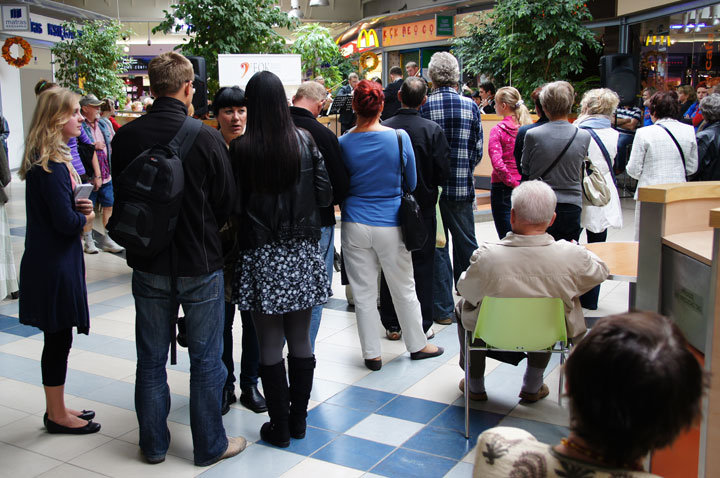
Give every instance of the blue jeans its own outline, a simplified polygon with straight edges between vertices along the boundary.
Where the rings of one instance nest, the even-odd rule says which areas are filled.
[[[334,226],[321,227],[321,237],[319,242],[320,252],[324,255],[328,278],[329,283],[332,284],[332,280],[334,257]],[[312,308],[310,324],[310,340],[313,352],[314,352],[315,341],[318,333],[324,305],[322,304]]]
[[[439,205],[446,237],[450,232],[453,248],[453,258],[451,263],[448,244],[443,248],[436,248],[435,255],[433,295],[433,318],[440,319],[453,316],[454,303],[453,294],[453,288],[462,273],[468,268],[471,255],[478,248],[474,228],[474,217],[472,209],[472,201],[451,201],[440,198]]]
[[[170,393],[167,381],[166,366],[171,337],[171,320],[178,315],[178,306],[182,305],[186,323],[188,350],[190,358],[190,413],[195,465],[205,466],[216,462],[227,449],[228,443],[222,421],[221,408],[222,387],[226,377],[226,370],[221,360],[224,316],[224,278],[221,270],[202,276],[176,278],[177,298],[172,298],[170,276],[152,274],[134,270],[132,278],[132,290],[135,300],[137,365],[135,395],[135,404],[140,430],[140,449],[148,459],[164,458],[169,446],[170,436],[167,424],[167,418],[170,408]]]
[[[242,335],[242,347],[240,367],[240,385],[241,391],[257,385],[258,381],[259,355],[259,345],[253,320],[249,311],[241,311]],[[223,388],[234,391],[235,375],[235,370],[233,356],[233,342],[232,329],[233,328],[236,305],[229,302],[225,302],[225,312],[223,342],[223,350],[222,359],[227,371],[227,377]]]
[[[511,213],[511,196],[513,188],[503,183],[492,183],[491,188],[491,210],[496,230],[500,239],[503,239],[511,229],[510,219]]]

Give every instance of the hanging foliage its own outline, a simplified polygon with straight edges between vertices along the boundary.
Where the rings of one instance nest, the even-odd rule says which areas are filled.
[[[112,97],[119,99],[125,99],[125,85],[119,77],[129,69],[130,62],[118,41],[124,36],[131,33],[116,21],[95,20],[82,23],[68,22],[62,24],[64,40],[55,44],[51,49],[56,67],[56,79],[60,85],[82,94],[94,93],[98,98]]]

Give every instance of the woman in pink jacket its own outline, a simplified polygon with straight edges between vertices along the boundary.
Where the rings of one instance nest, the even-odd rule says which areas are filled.
[[[518,90],[513,87],[505,87],[498,89],[495,96],[496,106],[496,114],[502,116],[503,120],[491,130],[488,147],[493,169],[491,179],[491,209],[495,226],[500,239],[504,238],[507,233],[511,231],[510,221],[511,197],[512,190],[520,183],[521,176],[517,169],[516,161],[513,155],[516,137],[519,126],[532,123],[531,118]]]

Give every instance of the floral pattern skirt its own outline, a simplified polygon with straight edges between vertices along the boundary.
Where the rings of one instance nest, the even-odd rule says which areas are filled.
[[[303,238],[274,241],[257,248],[244,251],[236,265],[233,286],[232,303],[238,304],[239,309],[270,314],[281,314],[294,311],[302,310],[326,303],[330,294],[330,286],[323,258],[317,241]]]

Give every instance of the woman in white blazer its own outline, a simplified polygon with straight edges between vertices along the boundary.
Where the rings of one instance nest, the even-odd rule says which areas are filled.
[[[588,149],[588,155],[593,164],[603,176],[607,184],[611,186],[611,195],[610,202],[604,206],[594,206],[583,200],[581,219],[581,226],[585,229],[588,243],[603,242],[607,241],[607,231],[608,227],[622,228],[623,222],[622,210],[618,193],[614,183],[614,176],[612,169],[615,163],[619,134],[611,125],[611,119],[619,103],[619,96],[613,91],[607,88],[588,90],[580,101],[581,112],[574,124],[579,128],[587,130],[593,136]],[[579,297],[582,307],[592,310],[598,309],[599,285]]]
[[[628,175],[638,180],[638,188],[653,185],[686,182],[686,176],[695,173],[697,169],[698,157],[694,127],[682,123],[673,118],[679,117],[680,106],[677,94],[673,91],[662,91],[657,93],[650,99],[649,110],[654,124],[637,130],[626,171]],[[639,203],[637,203],[635,213],[635,235],[637,240],[639,234]],[[637,190],[634,197],[637,201]]]

